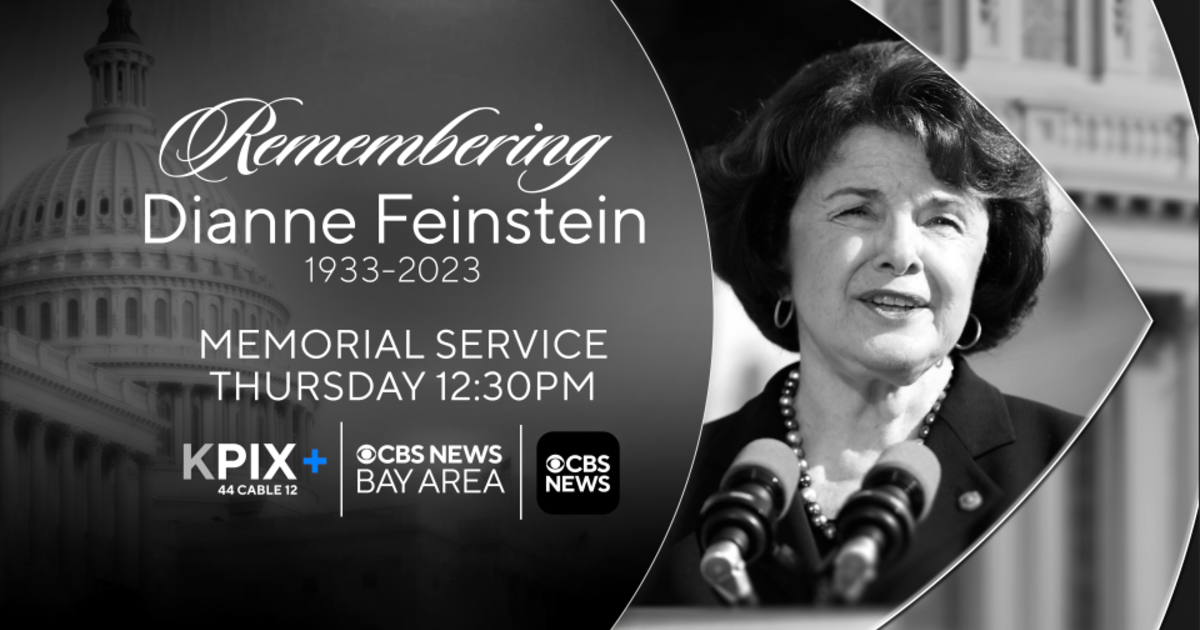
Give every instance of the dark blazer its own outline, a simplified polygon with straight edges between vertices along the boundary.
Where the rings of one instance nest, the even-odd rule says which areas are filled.
[[[942,476],[931,511],[904,557],[882,567],[878,578],[868,589],[860,603],[895,606],[908,599],[950,564],[994,524],[1054,458],[1080,423],[1082,418],[1042,404],[1004,394],[975,374],[962,358],[956,358],[953,381],[926,443],[940,461]],[[704,427],[688,486],[665,544],[634,601],[634,605],[716,605],[721,602],[699,575],[698,515],[703,502],[718,489],[719,481],[738,452],[748,443],[760,437],[784,438],[778,403],[782,385],[791,366],[775,375],[762,392],[737,412]],[[756,590],[763,604],[811,603],[816,595],[817,571],[833,546],[820,542],[805,519],[798,499],[778,528],[778,539],[796,553],[761,559],[749,570]]]

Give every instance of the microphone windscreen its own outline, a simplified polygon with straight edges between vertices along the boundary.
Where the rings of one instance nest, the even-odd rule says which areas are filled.
[[[793,450],[781,441],[770,438],[760,438],[750,443],[741,450],[726,473],[722,481],[723,488],[730,477],[748,466],[752,466],[767,471],[777,479],[783,492],[784,503],[781,509],[781,514],[787,514],[791,501],[798,489],[800,473],[797,458]]]
[[[940,464],[932,451],[927,447],[912,441],[906,441],[886,449],[881,455],[874,468],[887,467],[902,469],[912,475],[921,486],[925,498],[921,514],[917,517],[918,521],[923,520],[931,509],[941,476]]]

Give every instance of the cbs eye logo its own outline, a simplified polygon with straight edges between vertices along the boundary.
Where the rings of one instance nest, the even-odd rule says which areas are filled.
[[[548,472],[555,474],[562,472],[565,467],[565,462],[564,458],[558,455],[552,455],[546,459],[546,468]]]
[[[537,444],[537,459],[541,464],[537,469],[537,499],[539,507],[548,514],[562,515],[575,514],[607,514],[615,510],[619,502],[619,443],[614,436],[606,432],[553,432],[542,435]]]
[[[364,465],[372,464],[377,459],[377,453],[374,447],[363,444],[356,451],[356,456],[359,462]]]

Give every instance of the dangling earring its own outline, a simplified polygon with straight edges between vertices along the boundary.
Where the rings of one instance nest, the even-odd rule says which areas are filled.
[[[980,321],[977,316],[972,313],[970,313],[968,318],[975,321],[977,328],[976,334],[970,343],[964,345],[962,344],[955,344],[955,349],[962,351],[967,350],[975,346],[981,338],[982,332],[982,326]]]
[[[792,319],[794,312],[794,304],[792,299],[782,297],[777,300],[774,312],[774,323],[776,327],[781,329],[787,326]],[[787,312],[781,322],[780,314],[781,308],[785,303],[787,306]]]

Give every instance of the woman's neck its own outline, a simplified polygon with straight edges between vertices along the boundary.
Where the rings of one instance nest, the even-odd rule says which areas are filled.
[[[899,385],[879,379],[847,377],[831,369],[821,360],[805,360],[801,363],[800,382],[795,399],[795,407],[805,451],[816,485],[819,477],[832,481],[859,481],[886,448],[912,438],[950,379],[953,367],[950,359],[943,360],[928,369],[910,384]]]

